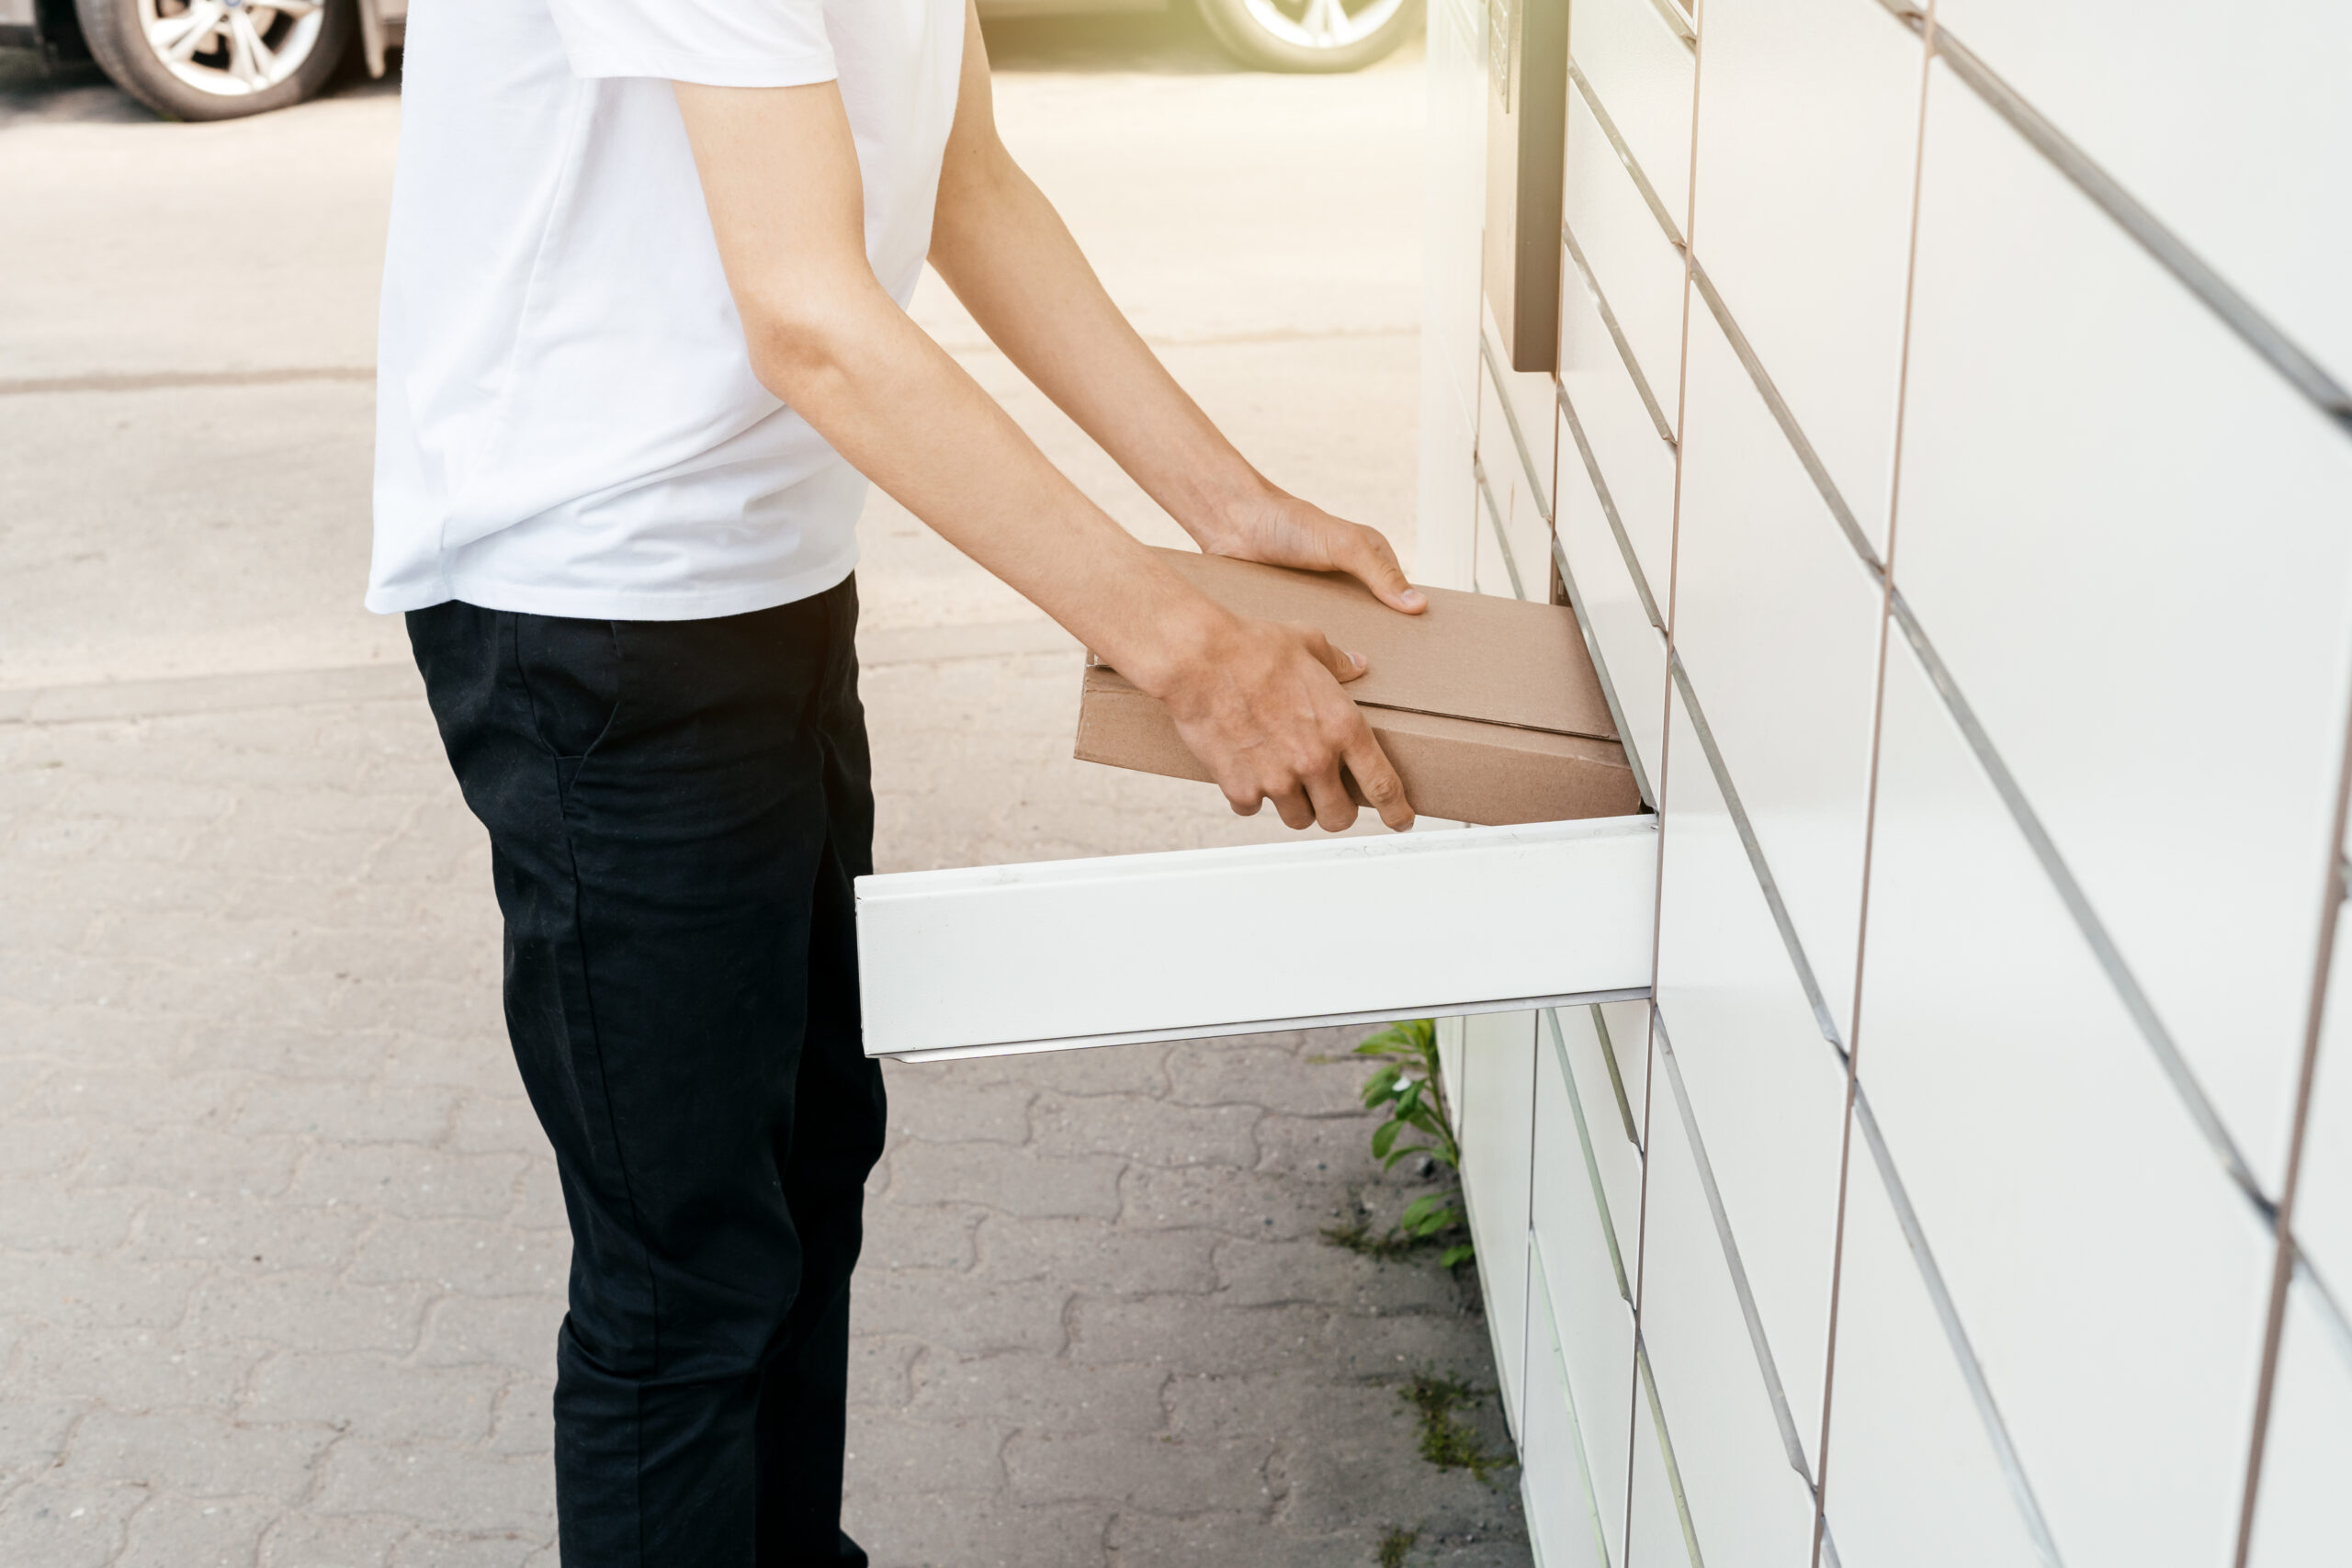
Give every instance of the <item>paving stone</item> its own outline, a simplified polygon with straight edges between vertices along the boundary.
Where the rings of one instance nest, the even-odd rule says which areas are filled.
[[[1270,1040],[1290,1041],[1291,1037],[1264,1037],[1248,1043],[1223,1041],[1182,1043],[1170,1049],[1168,1066],[1172,1099],[1187,1105],[1243,1104],[1295,1115],[1361,1113],[1361,1083],[1368,1075],[1359,1061],[1305,1063],[1297,1044],[1265,1043]]]
[[[550,1538],[554,1528],[552,1467],[544,1457],[500,1457],[472,1446],[428,1443],[393,1445],[345,1439],[327,1455],[311,1510],[320,1513],[390,1513],[409,1517],[434,1532],[466,1535],[514,1533],[536,1541]]]
[[[37,1392],[10,1377],[6,1397],[0,1399],[0,1493],[12,1483],[48,1468],[60,1454],[72,1426],[90,1406],[85,1400],[37,1397]]]
[[[1354,1200],[1347,1190],[1215,1166],[1170,1169],[1137,1165],[1128,1168],[1121,1179],[1123,1224],[1162,1230],[1194,1226],[1231,1235],[1265,1239],[1294,1239],[1317,1235],[1322,1228],[1340,1222],[1354,1210]]]
[[[426,1366],[493,1365],[527,1371],[552,1369],[558,1330],[565,1314],[565,1302],[556,1297],[508,1297],[487,1299],[454,1296],[435,1303],[417,1348],[416,1361]]]
[[[4,1138],[0,1138],[0,1176],[34,1178],[45,1181],[62,1181],[85,1160],[91,1143],[91,1125],[80,1120],[61,1118],[37,1120],[11,1117]]]
[[[99,1258],[69,1253],[17,1254],[0,1273],[0,1317],[19,1316],[75,1328],[132,1326],[168,1327],[181,1319],[202,1269],[196,1264],[161,1265],[113,1257]]]
[[[1360,1108],[1344,1114],[1305,1116],[1268,1113],[1252,1127],[1258,1152],[1256,1168],[1261,1174],[1295,1176],[1313,1181],[1333,1181],[1355,1184],[1385,1179],[1377,1160],[1371,1154],[1369,1140],[1374,1124]]]
[[[853,1285],[853,1321],[857,1333],[914,1337],[968,1355],[1022,1349],[1055,1354],[1065,1345],[1064,1313],[1072,1292],[1067,1285],[1018,1281],[991,1283],[958,1274],[907,1269],[860,1277]]]
[[[513,1152],[541,1158],[551,1157],[549,1144],[528,1100],[518,1095],[475,1093],[464,1095],[456,1111],[447,1146],[462,1153]]]
[[[568,1231],[515,1227],[503,1221],[442,1219],[422,1220],[387,1216],[363,1241],[346,1278],[356,1285],[390,1284],[421,1280],[443,1290],[486,1296],[546,1293],[564,1290],[570,1266],[571,1242]]]
[[[263,1496],[289,1501],[310,1486],[312,1465],[332,1440],[332,1434],[308,1427],[252,1426],[201,1410],[132,1414],[103,1409],[91,1412],[75,1428],[58,1472],[62,1479],[98,1483],[121,1482],[201,1497]]]
[[[902,1410],[913,1397],[911,1372],[914,1363],[925,1351],[922,1340],[910,1337],[884,1337],[868,1332],[857,1319],[854,1291],[853,1296],[853,1334],[849,1361],[849,1404],[881,1410]]]
[[[160,1074],[148,1065],[78,1068],[51,1075],[19,1109],[28,1116],[85,1116],[98,1106],[108,1122],[118,1127],[151,1131],[169,1128],[175,1134],[192,1125],[216,1124],[216,1130],[224,1130],[234,1102],[255,1082],[251,1074],[220,1072]]]
[[[1049,1156],[1114,1155],[1160,1166],[1225,1165],[1245,1169],[1258,1164],[1258,1149],[1251,1130],[1262,1113],[1256,1106],[1227,1105],[1195,1109],[1123,1094],[1079,1098],[1051,1095],[1040,1097],[1029,1113],[1037,1149]]]
[[[1017,1220],[993,1215],[978,1232],[975,1278],[991,1280],[1031,1280],[1096,1293],[1208,1292],[1216,1285],[1212,1256],[1218,1237],[1205,1231],[1148,1231],[1093,1219]]]
[[[272,1355],[253,1372],[240,1415],[244,1420],[271,1424],[304,1423],[326,1426],[365,1438],[391,1441],[417,1438],[467,1439],[481,1438],[490,1428],[492,1407],[500,1392],[503,1375],[492,1368],[432,1369],[406,1365],[380,1354],[356,1352],[328,1355],[292,1352]]]
[[[972,1267],[977,1258],[975,1236],[988,1212],[973,1205],[950,1203],[925,1204],[869,1200],[859,1268],[865,1270],[917,1268],[961,1271]]]
[[[1010,1430],[1006,1425],[987,1421],[934,1424],[897,1417],[882,1422],[852,1415],[844,1483],[847,1492],[863,1496],[920,1496],[933,1492],[1001,1493],[1005,1479],[1000,1457]]]
[[[1318,1238],[1275,1242],[1225,1238],[1216,1244],[1214,1261],[1221,1302],[1244,1307],[1314,1302],[1375,1315],[1388,1312],[1415,1311],[1453,1314],[1464,1298],[1452,1279],[1436,1266],[1433,1253],[1392,1262],[1364,1258]]]
[[[84,1484],[54,1473],[10,1494],[0,1505],[0,1562],[36,1568],[106,1568],[119,1554],[129,1518],[152,1495],[143,1487],[127,1484]]]
[[[1120,1213],[1119,1185],[1124,1161],[1107,1157],[1048,1158],[1028,1150],[982,1145],[933,1145],[911,1139],[893,1153],[889,1193],[892,1201],[906,1203],[961,1201],[1029,1218],[1084,1215],[1114,1218]]]
[[[1030,1141],[1028,1109],[1036,1093],[1031,1086],[1009,1082],[970,1082],[948,1077],[911,1073],[888,1076],[885,1084],[893,1136],[916,1135],[933,1144],[981,1141],[1018,1145]]]
[[[241,1132],[299,1134],[344,1143],[379,1142],[430,1144],[447,1133],[458,1093],[447,1088],[356,1090],[350,1082],[263,1080],[248,1089],[232,1123]]]
[[[28,1251],[103,1253],[114,1250],[126,1237],[144,1195],[125,1190],[63,1189],[51,1180],[0,1179],[0,1248]]]
[[[1158,1368],[1083,1366],[1038,1354],[967,1356],[930,1349],[914,1363],[910,1376],[914,1391],[906,1413],[912,1419],[927,1422],[997,1421],[1021,1429],[1073,1434],[1114,1431],[1153,1435],[1167,1429],[1169,1421],[1159,1395],[1170,1375]]]
[[[139,1186],[195,1196],[225,1198],[278,1194],[286,1190],[302,1146],[296,1139],[283,1137],[239,1136],[195,1127],[176,1129],[167,1137],[109,1123],[93,1129],[87,1154],[73,1178],[81,1186]]]
[[[1102,1541],[1111,1509],[1105,1504],[1053,1505],[1016,1504],[999,1492],[962,1493],[937,1490],[907,1495],[851,1493],[844,1504],[844,1527],[881,1568],[1095,1568],[1105,1562]],[[1205,1559],[1192,1568],[1207,1568]]]
[[[384,1568],[394,1545],[417,1529],[413,1520],[395,1515],[321,1516],[304,1509],[285,1514],[266,1529],[260,1543],[258,1568]]]
[[[376,1216],[356,1205],[300,1207],[258,1199],[189,1198],[169,1193],[144,1200],[130,1250],[140,1258],[174,1258],[256,1264],[269,1269],[338,1270],[347,1264]]]
[[[1207,1563],[1281,1564],[1283,1568],[1366,1568],[1374,1562],[1374,1530],[1318,1539],[1299,1537],[1260,1513],[1197,1513],[1176,1518],[1132,1509],[1122,1511],[1109,1523],[1106,1562],[1113,1568],[1195,1568]]]
[[[267,1354],[266,1348],[251,1342],[192,1344],[175,1329],[70,1327],[44,1324],[27,1336],[7,1369],[6,1386],[11,1396],[96,1401],[116,1410],[135,1412],[176,1407],[202,1407],[223,1415],[232,1411],[251,1372]]]
[[[1273,1446],[1265,1438],[1241,1436],[1190,1441],[1170,1434],[1036,1432],[1016,1432],[1004,1447],[1003,1461],[1014,1498],[1043,1502],[1067,1502],[1107,1498],[1122,1506],[1170,1514],[1195,1513],[1213,1508],[1272,1512],[1275,1499],[1265,1472]]]
[[[215,1276],[199,1285],[188,1305],[183,1336],[196,1343],[253,1340],[316,1351],[375,1350],[403,1355],[416,1345],[424,1305],[434,1292],[420,1282],[366,1288],[307,1270],[236,1278]]]
[[[246,1568],[254,1562],[262,1532],[281,1510],[275,1501],[230,1497],[203,1499],[165,1495],[153,1497],[130,1520],[125,1547],[115,1562],[116,1568]]]
[[[416,1219],[463,1215],[495,1220],[512,1206],[515,1183],[526,1166],[523,1156],[504,1153],[461,1155],[413,1144],[323,1144],[307,1152],[288,1195],[294,1203],[348,1203]]]
[[[1328,1311],[1318,1306],[1204,1310],[1199,1299],[1183,1296],[1114,1297],[1079,1294],[1069,1306],[1069,1359],[1078,1363],[1145,1365],[1175,1372],[1262,1371],[1313,1367],[1325,1349]]]
[[[555,1379],[550,1375],[525,1375],[512,1378],[497,1396],[488,1445],[493,1452],[521,1455],[551,1455],[553,1447],[553,1401]]]
[[[569,1220],[557,1168],[551,1155],[533,1158],[516,1181],[512,1206],[503,1218],[507,1226],[524,1230],[568,1230]]]
[[[420,1531],[405,1539],[392,1552],[392,1568],[523,1568],[543,1550],[543,1540],[515,1532],[470,1537]]]

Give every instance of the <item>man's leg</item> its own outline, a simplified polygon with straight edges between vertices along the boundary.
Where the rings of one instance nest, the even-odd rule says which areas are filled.
[[[412,616],[412,633],[450,756],[469,804],[489,828],[507,940],[507,1018],[526,1088],[555,1147],[574,1235],[571,1303],[558,1347],[557,1467],[563,1556],[569,1568],[862,1562],[816,1515],[837,1517],[838,1451],[830,1509],[803,1494],[795,1529],[761,1552],[763,1390],[775,1358],[807,1359],[794,1308],[807,1271],[841,1297],[856,1247],[855,1219],[787,1192],[797,1165],[823,1164],[826,1190],[856,1189],[879,1147],[879,1080],[820,1071],[801,1087],[814,999],[839,1012],[833,953],[815,949],[838,829],[869,830],[862,801],[842,795],[826,725],[847,658],[847,587],[802,604],[712,622],[608,624],[499,614],[449,604]],[[829,1148],[797,1154],[795,1126],[829,1128]]]

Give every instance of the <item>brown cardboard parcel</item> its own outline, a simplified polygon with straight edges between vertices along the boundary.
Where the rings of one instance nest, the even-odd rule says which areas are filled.
[[[1634,814],[1643,806],[1572,611],[1564,607],[1428,588],[1429,608],[1417,617],[1388,610],[1351,578],[1280,569],[1182,551],[1159,550],[1168,563],[1209,596],[1243,615],[1316,625],[1339,648],[1365,656],[1367,673],[1344,687],[1364,714],[1419,814],[1488,825]],[[1105,665],[1091,660],[1083,682],[1076,748],[1078,759],[1207,783],[1211,776],[1184,744],[1165,707]]]

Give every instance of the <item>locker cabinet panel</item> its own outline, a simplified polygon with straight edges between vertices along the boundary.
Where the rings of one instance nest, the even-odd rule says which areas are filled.
[[[2041,1562],[1875,1165],[1857,1134],[1844,1224],[1835,1377],[1825,1483],[1825,1509],[1844,1568],[2041,1568]]]
[[[1570,12],[1569,51],[1678,224],[1687,220],[1695,56],[1649,0],[1577,0]]]
[[[1652,394],[1670,428],[1677,400],[1682,281],[1681,256],[1643,198],[1626,167],[1602,132],[1581,92],[1572,87],[1568,107],[1564,204],[1564,223],[1590,271],[1592,286],[1611,310]],[[1572,265],[1563,277],[1564,312],[1569,294],[1584,292]]]
[[[1639,1235],[1637,1215],[1628,1224],[1608,1216],[1585,1159],[1584,1143],[1609,1130],[1593,1124],[1599,1107],[1584,1100],[1582,1133],[1555,1043],[1547,1028],[1538,1033],[1532,1226],[1543,1273],[1535,1287],[1549,1307],[1549,1321],[1536,1317],[1530,1325],[1530,1385],[1535,1385],[1534,1362],[1551,1352],[1551,1338],[1556,1337],[1561,1370],[1581,1431],[1585,1464],[1611,1562],[1622,1562],[1633,1369],[1634,1324],[1630,1298],[1621,1289],[1621,1262],[1628,1283]]]
[[[1630,1472],[1631,1486],[1625,1561],[1633,1568],[1702,1568],[1702,1563],[1690,1550],[1684,1520],[1676,1498],[1676,1467],[1671,1461],[1671,1425],[1663,1438],[1651,1401],[1655,1390],[1641,1377],[1638,1359]]]
[[[2352,13],[2336,6],[2214,9],[2185,0],[2109,0],[2054,7],[2033,0],[1941,0],[1938,26],[1959,39],[2254,304],[2329,368],[2340,384],[2352,383],[2352,299],[2342,287],[2343,258],[2352,248],[2352,208],[2342,199],[2344,171],[2352,161]]]
[[[1788,446],[1713,319],[1693,315],[1679,538],[1676,645],[1741,803],[1745,807],[1841,1035],[1850,1019],[1883,590],[1869,577]]]
[[[1665,1113],[1668,1087],[1661,1071],[1652,1122],[1641,1317],[1642,1331],[1702,1557],[1706,1563],[1803,1568],[1810,1562],[1813,1512],[1810,1488],[1791,1466],[1698,1173],[1694,1153],[1678,1116]],[[1672,1552],[1645,1552],[1637,1527],[1634,1561],[1668,1562]],[[1671,1004],[1658,1010],[1669,1038],[1677,1026]]]
[[[1667,671],[1664,633],[1653,624],[1632,567],[1605,513],[1563,413],[1561,417],[1560,505],[1557,533],[1587,621],[1622,716],[1622,740],[1639,760],[1654,788],[1662,759],[1661,744]],[[1671,452],[1667,453],[1668,505],[1671,503]],[[1663,614],[1662,581],[1651,595]],[[1634,457],[1645,457],[1646,451],[1637,444],[1631,449]],[[1662,443],[1649,443],[1665,453]]]
[[[1607,332],[1592,297],[1580,287],[1563,288],[1559,385],[1590,450],[1590,461],[1618,513],[1661,621],[1668,606],[1674,508],[1675,453],[1647,412],[1624,362]],[[1562,430],[1563,475],[1572,479],[1585,472],[1588,464],[1568,430]],[[1573,509],[1581,496],[1571,489],[1569,504]],[[1592,525],[1606,530],[1596,511]]]
[[[1656,1151],[1668,1125],[1681,1126],[1664,1054],[1672,1048],[1802,1444],[1816,1443],[1832,1273],[1845,1082],[1843,1065],[1822,1033],[1678,699],[1664,812],[1657,991],[1664,1037],[1657,1043],[1649,1119],[1655,1215]]]
[[[1843,0],[1757,0],[1716,8],[1707,18],[1706,90],[1699,102],[1700,196],[1691,242],[1701,262],[1857,518],[1883,552],[1895,420],[1922,65],[1920,39],[1877,6]]]
[[[1551,371],[1525,372],[1511,370],[1510,359],[1500,352],[1500,339],[1490,309],[1486,314],[1488,352],[1482,355],[1482,372],[1488,385],[1484,394],[1498,397],[1510,410],[1510,421],[1488,438],[1482,416],[1481,438],[1492,440],[1490,468],[1511,460],[1522,472],[1535,514],[1548,522],[1554,488],[1554,431],[1555,381]]]
[[[2269,1235],[2219,1166],[1906,649],[1890,650],[1858,1063],[1860,1078],[2066,1562],[2077,1568],[2200,1564],[2229,1560],[2267,1302]]]
[[[2325,869],[2352,637],[2352,441],[2316,414],[1939,65],[1931,87],[1900,518],[1897,583],[2257,1173],[2276,1184]]]
[[[1482,516],[1482,526],[1492,528],[1498,517],[1509,549],[1510,568],[1505,570],[1499,555],[1480,557],[1478,585],[1481,592],[1545,601],[1549,592],[1549,461],[1547,457],[1541,488],[1521,460],[1523,425],[1515,429],[1495,377],[1481,375],[1478,454],[1493,500],[1494,516]],[[1548,455],[1555,420],[1546,377],[1542,448]]]
[[[1461,1100],[1463,1177],[1505,1405],[1514,1432],[1520,1431],[1527,1290],[1526,1270],[1535,1057],[1535,1014],[1523,1012],[1487,1015],[1465,1021]]]
[[[2298,1282],[2291,1294],[2284,1330],[2251,1554],[2256,1568],[2316,1568],[2343,1562],[2352,1537],[2352,1347],[2327,1318],[2309,1283]]]
[[[2352,1291],[2352,919],[2339,919],[2304,1146],[2302,1169],[2293,1223],[2296,1237],[2321,1274],[2339,1292]]]
[[[1544,1567],[1600,1568],[1622,1560],[1613,1550],[1604,1558],[1599,1521],[1609,1510],[1597,1503],[1589,1461],[1593,1457],[1579,1428],[1584,1410],[1573,1401],[1563,1354],[1563,1332],[1557,1329],[1547,1283],[1550,1272],[1534,1236],[1531,1236],[1525,1411],[1521,1441],[1521,1490],[1528,1523]],[[1623,1443],[1617,1442],[1621,1475]],[[1622,1536],[1622,1490],[1618,1531]],[[1630,1346],[1630,1318],[1625,1332]]]
[[[1639,1057],[1646,1055],[1646,1003],[1611,1004],[1607,1011],[1591,1006],[1556,1009],[1557,1037],[1547,1029],[1541,1043],[1554,1053],[1555,1069],[1566,1075],[1582,1106],[1600,1182],[1600,1197],[1630,1268],[1640,1223],[1640,1128],[1644,1111]],[[1619,1062],[1634,1056],[1631,1073]],[[1621,1019],[1608,1016],[1621,1009],[1630,1016]]]

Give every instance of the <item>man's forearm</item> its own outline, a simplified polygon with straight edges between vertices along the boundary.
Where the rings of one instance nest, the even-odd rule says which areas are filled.
[[[1231,530],[1231,520],[1275,493],[1162,366],[1109,295],[1049,201],[1012,160],[994,146],[952,164],[942,183],[931,261],[992,341],[1195,538],[1214,548]]]

